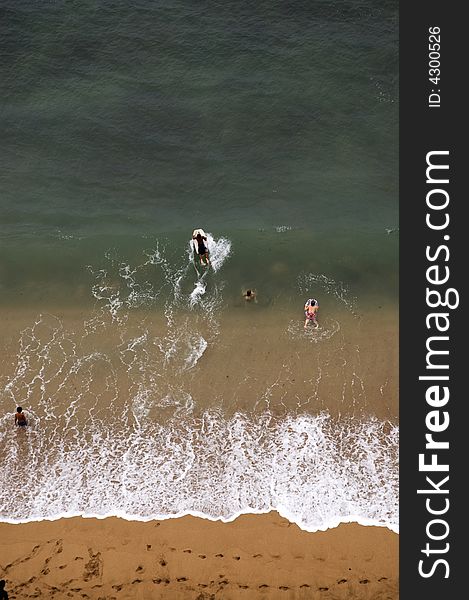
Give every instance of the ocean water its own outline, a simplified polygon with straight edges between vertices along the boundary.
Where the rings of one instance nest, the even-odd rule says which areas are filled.
[[[309,531],[325,528],[350,520],[398,529],[397,297],[398,251],[398,136],[397,3],[368,1],[222,4],[211,2],[185,3],[175,1],[118,3],[90,1],[77,4],[5,0],[1,8],[0,28],[2,93],[0,163],[0,519],[13,522],[73,515],[118,515],[133,519],[163,518],[187,513],[228,520],[243,512],[263,512],[273,508]],[[207,270],[192,259],[189,242],[193,228],[206,230],[213,268]],[[311,295],[319,300],[319,328],[304,330],[302,307]],[[17,405],[23,406],[30,420],[27,430],[14,430],[12,416]],[[246,303],[241,295],[249,286],[257,291],[256,302]],[[17,477],[20,463],[27,477]]]

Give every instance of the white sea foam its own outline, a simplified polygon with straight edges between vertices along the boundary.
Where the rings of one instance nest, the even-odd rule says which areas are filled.
[[[276,510],[307,531],[324,530],[346,520],[398,529],[398,428],[374,419],[334,421],[327,414],[291,416],[276,420],[269,412],[256,417],[238,414],[228,420],[218,413],[205,413],[201,419],[177,418],[164,425],[152,424],[145,420],[132,428],[119,430],[119,424],[95,420],[81,431],[72,430],[50,437],[51,423],[39,422],[27,431],[12,431],[10,424],[0,420],[0,439],[6,454],[0,477],[0,520],[11,522],[57,518],[71,515],[100,516],[116,515],[131,519],[158,519],[193,513],[211,519],[231,520],[242,513]],[[17,477],[18,456],[27,467],[28,479]]]
[[[189,355],[185,358],[185,367],[187,370],[192,369],[196,365],[198,361],[202,356],[208,345],[206,340],[201,336],[194,338],[191,342]]]
[[[215,272],[219,271],[231,253],[231,242],[228,238],[220,237],[219,239],[215,239],[210,233],[207,233],[207,241],[210,253],[210,260],[213,271]]]
[[[290,321],[287,327],[287,331],[290,337],[294,339],[306,339],[315,344],[327,340],[331,338],[340,331],[340,325],[337,320],[330,318],[326,318],[323,320],[318,321],[318,326],[316,327],[309,325],[305,328],[302,320],[295,319]]]
[[[318,290],[333,297],[345,305],[349,309],[352,314],[356,314],[357,299],[351,292],[349,288],[344,282],[335,280],[327,275],[323,274],[307,273],[309,274],[301,274],[298,278],[298,285],[299,291],[307,295],[318,297]],[[318,303],[321,304],[320,298]]]
[[[197,280],[195,283],[194,288],[189,297],[189,304],[191,308],[198,304],[200,300],[205,293],[206,289],[206,283],[202,280]]]

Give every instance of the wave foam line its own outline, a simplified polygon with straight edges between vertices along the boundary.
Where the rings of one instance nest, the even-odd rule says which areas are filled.
[[[66,516],[118,516],[133,520],[148,520],[177,517],[190,514],[213,520],[229,521],[244,513],[266,513],[273,509],[306,531],[319,531],[350,521],[384,526],[398,531],[398,427],[375,419],[334,421],[328,414],[291,416],[276,420],[269,412],[254,418],[239,413],[228,420],[215,413],[205,413],[201,419],[190,418],[175,420],[165,426],[147,422],[137,423],[132,431],[118,429],[120,424],[94,420],[93,427],[85,431],[72,430],[50,436],[50,422],[28,431],[12,431],[11,427],[0,421],[0,438],[4,467],[0,472],[0,521],[21,522],[60,518]],[[17,467],[20,460],[27,468],[19,479]]]

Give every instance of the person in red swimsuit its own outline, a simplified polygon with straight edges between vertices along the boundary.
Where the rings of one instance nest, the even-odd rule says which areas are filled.
[[[318,300],[314,299],[308,299],[305,304],[304,309],[305,319],[304,328],[307,328],[309,322],[312,322],[315,328],[318,327],[317,318],[317,312],[319,308]]]

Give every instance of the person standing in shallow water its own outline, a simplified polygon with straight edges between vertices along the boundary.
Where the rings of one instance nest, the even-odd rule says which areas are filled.
[[[8,600],[8,594],[4,588],[6,583],[5,580],[0,580],[0,600]]]
[[[317,320],[317,312],[319,308],[318,300],[311,298],[306,301],[304,308],[305,320],[304,326],[305,330],[308,326],[308,324],[310,321],[315,328],[319,327],[318,326]]]
[[[27,420],[25,415],[21,406],[20,406],[16,409],[17,411],[15,415],[15,424],[18,426],[23,427],[27,425]]]

